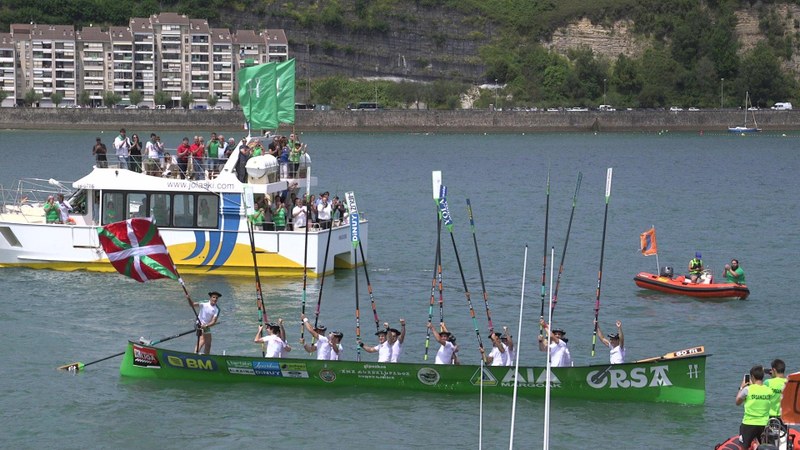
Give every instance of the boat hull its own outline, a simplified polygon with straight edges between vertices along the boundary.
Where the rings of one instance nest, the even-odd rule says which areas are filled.
[[[728,131],[732,133],[756,133],[761,131],[761,129],[760,128],[748,127],[730,127],[729,126]]]
[[[750,292],[746,285],[738,285],[734,283],[722,283],[700,284],[685,283],[686,279],[683,275],[673,278],[664,277],[645,272],[641,272],[634,277],[636,285],[644,289],[648,289],[671,294],[689,296],[698,298],[739,299],[744,300],[749,296]]]
[[[739,441],[739,434],[731,437],[726,441],[715,446],[715,450],[754,450],[758,447],[754,444],[751,445],[750,449],[746,449]],[[789,448],[793,448],[800,444],[800,432],[790,428],[787,433],[786,442],[792,442],[792,446],[786,445],[770,448],[776,448],[779,450],[785,450]]]
[[[481,386],[481,367],[474,365],[442,365],[406,363],[385,363],[346,361],[320,361],[312,359],[274,359],[243,356],[205,355],[169,350],[129,341],[120,369],[121,376],[137,378],[170,379],[205,381],[261,383],[280,386],[323,387],[327,388],[348,387],[402,390],[435,393],[478,394]],[[703,404],[705,399],[705,354],[683,358],[614,365],[609,364],[551,369],[551,395],[555,397],[600,400]],[[520,367],[517,378],[519,395],[542,399],[545,395],[546,373],[545,367]],[[483,387],[485,393],[512,394],[515,372],[512,367],[483,367]]]

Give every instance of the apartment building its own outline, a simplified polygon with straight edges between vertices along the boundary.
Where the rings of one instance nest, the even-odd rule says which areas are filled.
[[[16,55],[16,48],[11,33],[0,33],[0,91],[3,91],[5,98],[0,97],[0,106],[14,106],[17,95],[15,69],[15,65],[17,60]]]
[[[84,103],[90,106],[99,106],[103,104],[103,94],[108,90],[113,90],[113,85],[110,81],[111,53],[111,37],[108,31],[104,31],[99,27],[90,26],[82,28],[76,35],[78,59],[78,83],[80,92],[79,97],[84,96]]]
[[[87,103],[92,106],[102,106],[104,94],[110,91],[120,95],[123,104],[130,103],[130,93],[135,90],[143,94],[141,105],[154,107],[157,96],[165,95],[168,107],[179,107],[183,92],[192,93],[194,106],[204,108],[211,106],[209,98],[220,108],[231,108],[237,87],[235,72],[244,65],[288,60],[288,41],[283,30],[267,29],[260,32],[242,29],[232,34],[229,29],[211,28],[205,19],[191,19],[184,15],[167,12],[144,18],[131,18],[127,27],[111,27],[104,29],[94,26],[84,27],[78,32],[68,25],[11,24],[10,34],[0,34],[0,82],[3,90],[13,92],[2,105],[20,104],[24,102],[25,92],[31,88],[42,97],[37,106],[55,106],[50,96],[56,92],[63,96],[62,104]],[[13,69],[13,75],[9,75],[7,68]]]

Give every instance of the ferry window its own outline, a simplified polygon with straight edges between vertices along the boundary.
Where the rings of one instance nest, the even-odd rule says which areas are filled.
[[[123,193],[103,193],[103,201],[102,205],[103,209],[102,215],[103,219],[102,224],[104,225],[123,220],[124,206],[123,197]]]
[[[194,210],[195,205],[194,202],[194,196],[189,194],[178,194],[174,196],[173,215],[173,225],[177,227],[189,227],[193,226],[194,221],[193,219],[195,211]]]
[[[147,207],[147,195],[144,193],[129,193],[127,196],[127,218],[140,218],[147,217],[148,208]]]
[[[150,218],[151,216],[158,227],[168,227],[169,225],[171,199],[168,194],[152,194],[150,197]]]
[[[209,228],[216,228],[218,225],[219,198],[214,195],[198,195],[198,214],[197,223],[198,227]]]
[[[87,214],[87,192],[83,189],[81,189],[76,192],[69,198],[68,202],[73,209],[73,213],[83,215]]]

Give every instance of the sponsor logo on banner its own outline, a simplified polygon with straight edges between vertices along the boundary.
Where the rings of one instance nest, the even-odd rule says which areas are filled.
[[[325,382],[331,383],[332,382],[336,380],[336,374],[333,370],[329,369],[324,369],[320,371],[319,375],[321,379]]]
[[[420,382],[426,385],[433,386],[439,382],[440,378],[440,374],[435,369],[428,367],[424,367],[418,370],[417,377]]]
[[[540,370],[538,376],[536,374],[533,368],[520,368],[518,372],[514,368],[510,368],[500,383],[504,386],[513,386],[515,377],[517,381],[517,386],[522,387],[546,387],[547,383],[547,374],[546,370]],[[551,370],[550,379],[550,383],[551,387],[559,387],[561,384],[560,380]]]
[[[161,368],[160,362],[159,362],[156,349],[141,347],[135,344],[133,346],[133,365],[137,367],[153,368],[157,369]]]
[[[253,361],[253,368],[256,376],[271,376],[278,377],[282,376],[280,367],[279,363],[271,361]]]
[[[177,368],[193,370],[209,371],[217,371],[218,367],[216,361],[210,357],[199,355],[175,354],[176,353],[163,352],[163,356],[167,365]]]
[[[351,241],[354,247],[358,246],[359,240],[359,213],[352,213],[349,217],[350,229]]]
[[[226,360],[227,365],[229,373],[233,374],[248,375],[255,375],[255,372],[253,368],[252,362],[248,361],[240,360]]]
[[[609,366],[603,369],[592,371],[587,374],[586,381],[592,388],[599,389],[619,389],[669,386],[673,385],[668,376],[669,367],[665,365],[661,366],[641,367],[635,367],[631,369],[616,369]]]
[[[481,377],[482,379],[483,386],[497,386],[498,382],[497,378],[493,375],[487,367],[484,367],[482,371],[479,367],[470,379],[470,383],[476,386],[481,386]]]
[[[302,363],[284,363],[280,365],[281,371],[283,377],[294,378],[309,378],[307,370],[306,364]]]

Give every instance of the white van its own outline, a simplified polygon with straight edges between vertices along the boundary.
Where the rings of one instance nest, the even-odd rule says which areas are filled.
[[[792,104],[789,102],[776,102],[772,107],[771,109],[776,110],[792,110],[793,108]]]

